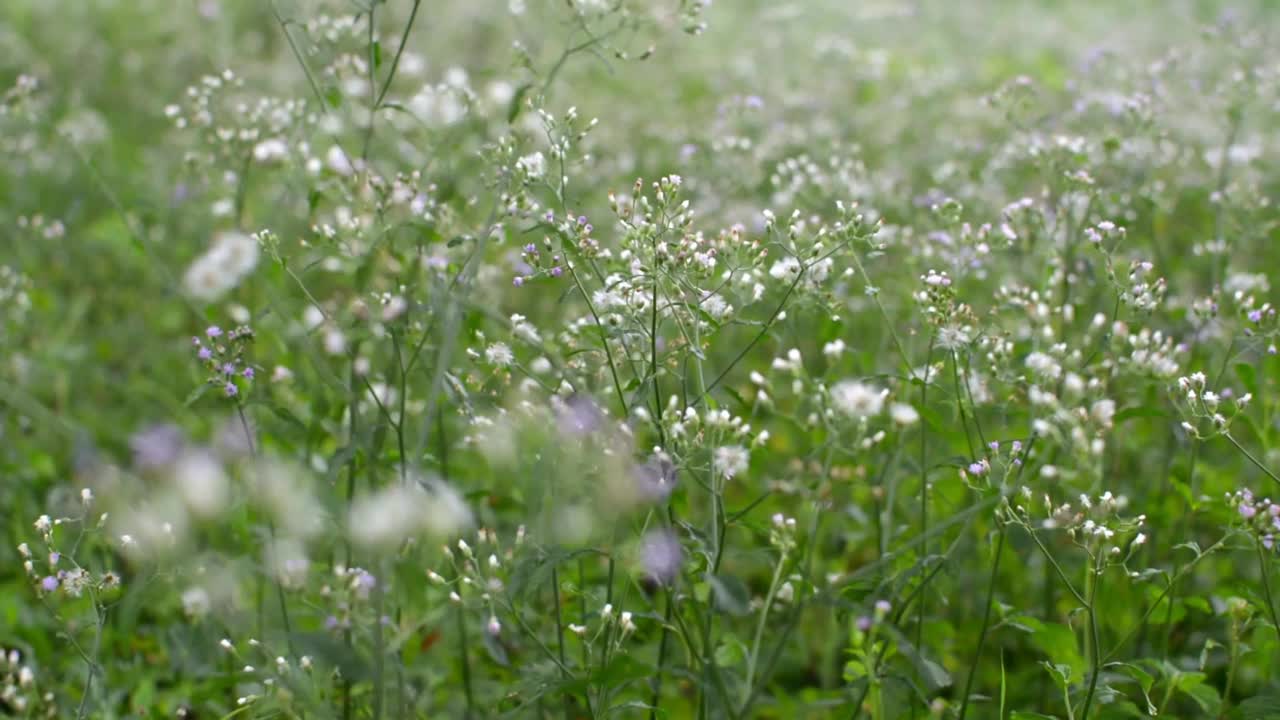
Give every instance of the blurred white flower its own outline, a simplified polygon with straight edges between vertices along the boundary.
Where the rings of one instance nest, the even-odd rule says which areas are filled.
[[[180,456],[173,467],[172,479],[179,496],[193,516],[204,519],[216,517],[225,509],[229,499],[229,480],[222,465],[212,453],[206,450],[189,450]]]
[[[257,239],[249,235],[232,231],[215,235],[209,249],[188,267],[183,280],[186,293],[196,299],[206,301],[216,300],[238,285],[256,266],[259,260],[260,248]]]
[[[846,380],[838,383],[830,389],[831,401],[836,410],[851,418],[860,419],[880,414],[882,410],[888,391],[854,380]]]
[[[428,486],[417,480],[397,483],[356,499],[349,514],[348,529],[352,541],[359,546],[368,549],[390,549],[407,539],[424,533],[439,537],[452,535],[472,525],[472,515],[461,496],[444,483],[437,481],[429,482]]]

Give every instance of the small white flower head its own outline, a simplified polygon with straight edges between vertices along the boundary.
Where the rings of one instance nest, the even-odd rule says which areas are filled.
[[[891,403],[889,410],[890,416],[894,423],[900,426],[905,427],[913,425],[919,421],[920,417],[919,413],[912,405],[904,403]]]
[[[791,581],[785,581],[779,588],[775,596],[777,601],[781,603],[791,603],[794,599],[795,591],[794,586]]]
[[[510,366],[514,359],[512,351],[505,343],[500,342],[496,342],[489,345],[484,352],[485,360],[491,365],[498,368],[504,368]]]
[[[184,613],[189,619],[198,620],[208,614],[211,608],[211,600],[209,594],[203,587],[194,586],[184,591],[181,598]]]
[[[546,173],[546,162],[542,152],[534,152],[518,159],[516,163],[516,168],[525,174],[525,176],[531,180],[538,180],[544,177]]]
[[[329,169],[336,174],[343,176],[348,176],[354,173],[354,167],[350,159],[342,148],[337,145],[333,145],[328,150],[326,156],[326,164]]]
[[[837,411],[850,418],[859,420],[878,415],[882,410],[889,390],[879,389],[857,380],[846,380],[838,383],[829,390],[832,404]]]
[[[738,445],[733,446],[723,446],[716,448],[713,454],[713,464],[716,470],[727,478],[732,478],[746,471],[749,465],[750,455],[748,448]]]

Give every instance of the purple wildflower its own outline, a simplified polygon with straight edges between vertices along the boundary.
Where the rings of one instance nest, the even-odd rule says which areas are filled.
[[[59,582],[57,578],[53,576],[47,576],[41,580],[41,587],[44,592],[54,592],[59,587]]]
[[[669,529],[660,529],[648,532],[641,543],[640,558],[647,575],[660,584],[669,585],[678,577],[682,561],[682,548],[678,538]]]
[[[245,379],[250,380],[254,379],[255,373],[254,369],[251,367],[247,367],[242,371],[242,375]]]
[[[866,632],[870,630],[873,624],[872,618],[867,616],[859,616],[856,621],[856,626],[859,631]]]
[[[656,503],[664,502],[671,494],[674,489],[677,477],[675,466],[669,458],[661,454],[654,454],[642,464],[635,467],[633,472],[639,494],[646,500]]]
[[[133,461],[135,468],[142,470],[166,466],[175,462],[184,449],[185,441],[182,430],[174,424],[163,424],[149,427],[134,434],[128,442],[133,453]]]
[[[223,364],[221,370],[224,375],[230,376],[235,374],[236,368],[234,363],[228,362]]]
[[[224,390],[227,397],[235,397],[239,394],[238,387],[234,384],[236,383],[228,381],[224,386]]]
[[[206,361],[212,358],[213,352],[207,347],[201,346],[197,354],[199,359],[203,361]]]
[[[516,275],[513,279],[513,287],[520,287],[523,285],[525,280],[523,276]]]
[[[563,270],[560,266],[556,266],[550,269],[550,274],[554,277],[559,277],[563,274]]]
[[[582,435],[589,434],[599,429],[603,421],[604,415],[602,410],[589,397],[582,395],[572,395],[559,409],[559,427],[563,433],[571,435]]]
[[[210,338],[217,338],[222,336],[223,332],[220,327],[215,325],[216,326],[210,326],[206,331],[206,335]]]

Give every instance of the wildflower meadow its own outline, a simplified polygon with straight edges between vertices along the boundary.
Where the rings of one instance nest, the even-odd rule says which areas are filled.
[[[0,0],[0,716],[22,718],[736,720],[1100,720],[1149,717],[1226,720],[1280,719],[1280,326],[1271,274],[1280,264],[1280,7],[1268,0]]]

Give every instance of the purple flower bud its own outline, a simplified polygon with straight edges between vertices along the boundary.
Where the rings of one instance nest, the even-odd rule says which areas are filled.
[[[1260,310],[1252,310],[1246,315],[1251,322],[1258,323],[1262,320],[1262,314]]]
[[[577,219],[577,224],[580,226],[584,226],[587,224],[587,220],[586,216],[579,216]]]
[[[550,274],[554,277],[559,277],[563,274],[563,270],[560,266],[556,266],[550,269]]]
[[[54,592],[59,587],[59,582],[57,578],[52,576],[47,576],[41,580],[41,587],[44,592]]]
[[[60,558],[60,553],[55,551],[50,553],[49,557],[49,561],[50,565],[55,565],[59,562]]]
[[[1239,506],[1238,510],[1241,517],[1247,520],[1252,519],[1257,514],[1256,508],[1252,505],[1247,503],[1243,503]]]
[[[515,276],[513,279],[513,287],[520,287],[524,284],[525,280],[524,276]]]
[[[863,632],[866,632],[870,630],[873,624],[872,618],[865,616],[859,616],[856,621],[856,625],[857,629]]]
[[[536,245],[532,243],[528,243],[524,248],[524,252],[528,254],[536,254],[538,251]]]
[[[199,359],[203,361],[209,360],[212,356],[212,351],[207,347],[201,346],[197,354]]]

